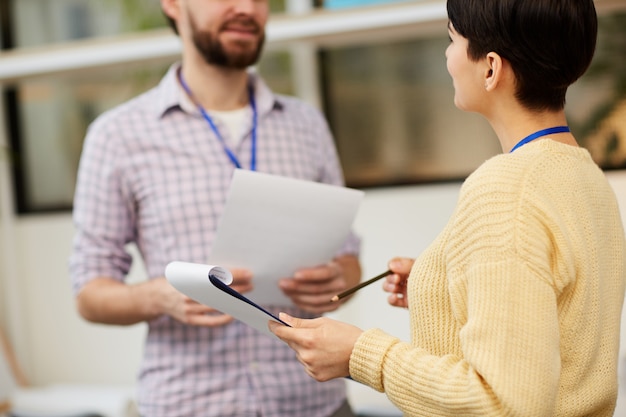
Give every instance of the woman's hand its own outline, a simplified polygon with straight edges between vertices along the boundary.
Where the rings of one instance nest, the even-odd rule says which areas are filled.
[[[315,319],[301,319],[290,316],[285,313],[280,313],[279,318],[292,327],[272,321],[269,322],[269,329],[278,337],[289,345],[296,353],[297,358],[304,366],[307,373],[316,380],[321,382],[336,378],[349,376],[349,361],[354,345],[363,331],[354,326],[324,317]]]
[[[393,258],[389,263],[389,269],[394,273],[387,276],[385,281],[383,284],[383,290],[390,293],[388,297],[388,303],[393,306],[399,307],[408,308],[407,289],[407,283],[410,272],[414,263],[414,259],[410,258]]]

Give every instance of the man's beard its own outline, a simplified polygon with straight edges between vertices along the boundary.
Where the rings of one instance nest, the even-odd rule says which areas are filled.
[[[264,44],[265,34],[263,30],[253,21],[249,21],[247,24],[254,27],[260,35],[256,49],[243,48],[237,52],[228,52],[220,41],[209,32],[198,30],[192,18],[190,18],[192,33],[192,37],[194,44],[207,63],[227,68],[240,69],[244,69],[256,63],[260,56]],[[226,26],[229,23],[225,23],[222,27]]]

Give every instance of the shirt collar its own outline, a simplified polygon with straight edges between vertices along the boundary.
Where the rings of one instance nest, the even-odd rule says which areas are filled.
[[[176,110],[181,110],[190,114],[197,114],[198,112],[194,104],[186,94],[184,90],[178,81],[177,72],[181,65],[179,61],[171,66],[157,87],[159,100],[155,100],[155,112],[159,118],[164,117],[169,111]],[[252,69],[248,72],[251,81],[254,85],[256,105],[259,117],[263,117],[274,109],[281,110],[283,107],[278,98],[265,83],[258,73]]]

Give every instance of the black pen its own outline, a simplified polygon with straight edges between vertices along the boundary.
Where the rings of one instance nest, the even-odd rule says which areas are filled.
[[[384,277],[393,273],[391,270],[388,270],[374,277],[355,286],[341,293],[336,295],[331,298],[331,302],[335,302],[347,296],[352,294],[358,290]]]

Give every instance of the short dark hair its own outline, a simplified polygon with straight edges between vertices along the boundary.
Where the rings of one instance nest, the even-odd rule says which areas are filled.
[[[511,63],[517,82],[516,98],[526,107],[535,110],[559,110],[564,107],[567,88],[583,75],[589,66],[594,55],[597,35],[597,17],[593,0],[447,0],[448,17],[456,32],[468,40],[468,57],[473,60],[482,59],[488,52],[495,52]]]

